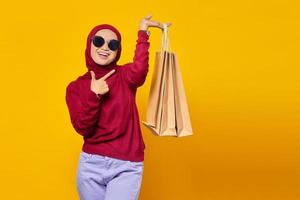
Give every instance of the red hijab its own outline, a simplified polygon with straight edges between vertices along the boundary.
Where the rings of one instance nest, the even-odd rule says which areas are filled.
[[[117,61],[119,60],[121,53],[121,35],[119,31],[113,26],[108,24],[102,24],[94,27],[90,32],[87,38],[86,48],[85,51],[85,55],[86,65],[88,69],[88,71],[86,74],[86,75],[90,74],[90,71],[94,71],[96,76],[97,77],[101,77],[113,69],[115,69],[118,65],[117,66]],[[96,63],[95,63],[90,54],[91,50],[91,46],[92,40],[96,33],[100,30],[102,30],[103,29],[109,29],[114,32],[117,36],[117,37],[120,42],[120,44],[115,60],[110,63],[111,64],[105,65],[100,65]]]

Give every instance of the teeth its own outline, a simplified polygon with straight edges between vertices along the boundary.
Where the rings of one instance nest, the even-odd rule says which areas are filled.
[[[104,53],[99,53],[99,55],[108,56],[110,54]]]

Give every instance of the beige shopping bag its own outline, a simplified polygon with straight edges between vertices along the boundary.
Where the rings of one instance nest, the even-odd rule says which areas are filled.
[[[192,135],[192,129],[184,87],[180,72],[179,65],[176,54],[169,50],[169,46],[168,29],[166,24],[164,24],[164,28],[162,36],[162,48],[160,52],[156,52],[155,59],[154,69],[148,102],[147,115],[146,120],[142,123],[151,130],[156,136],[174,136],[179,137]]]

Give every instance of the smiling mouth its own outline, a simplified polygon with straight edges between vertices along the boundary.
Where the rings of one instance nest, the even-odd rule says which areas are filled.
[[[100,58],[104,58],[104,59],[108,58],[109,54],[108,53],[104,53],[100,52],[101,53],[97,53]]]

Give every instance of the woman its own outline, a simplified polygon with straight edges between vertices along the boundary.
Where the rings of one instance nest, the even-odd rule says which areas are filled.
[[[121,55],[121,34],[113,25],[103,24],[94,27],[89,34],[87,40],[85,54],[86,64],[88,71],[84,74],[75,80],[70,82],[66,89],[66,101],[70,115],[71,122],[76,132],[83,136],[84,142],[80,156],[77,172],[77,189],[81,200],[134,200],[138,199],[142,179],[144,164],[144,151],[145,147],[140,128],[138,111],[136,106],[135,97],[137,88],[144,84],[148,71],[149,50],[149,27],[163,28],[162,24],[156,21],[151,20],[151,16],[147,16],[140,21],[136,46],[133,62],[122,65],[116,65]],[[167,23],[168,27],[172,24]]]

